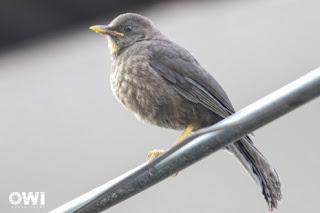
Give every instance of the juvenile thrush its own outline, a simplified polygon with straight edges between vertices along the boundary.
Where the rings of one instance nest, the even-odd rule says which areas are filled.
[[[117,16],[109,25],[96,25],[89,28],[94,31],[106,35],[112,59],[110,80],[113,93],[120,102],[139,119],[147,123],[167,128],[184,131],[175,143],[179,143],[193,131],[212,125],[234,113],[235,111],[226,93],[218,83],[197,61],[187,50],[171,41],[157,29],[149,19],[137,14],[128,13]],[[276,207],[281,198],[281,183],[276,171],[272,166],[253,144],[249,135],[229,145],[225,148],[235,155],[260,187],[270,210]],[[147,155],[150,161],[164,150],[154,150]]]

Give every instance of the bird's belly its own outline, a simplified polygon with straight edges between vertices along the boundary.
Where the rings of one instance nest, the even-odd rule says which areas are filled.
[[[187,112],[188,107],[182,106],[182,104],[186,105],[185,100],[178,94],[159,76],[153,73],[146,75],[148,76],[140,75],[135,75],[132,72],[122,73],[114,71],[110,76],[112,91],[119,102],[123,104],[126,109],[130,111],[140,120],[146,123],[172,129],[184,129],[189,123],[191,114]]]

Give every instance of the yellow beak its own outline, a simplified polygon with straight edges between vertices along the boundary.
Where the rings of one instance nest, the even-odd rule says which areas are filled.
[[[89,29],[94,31],[98,33],[106,34],[115,36],[119,36],[123,37],[124,35],[125,34],[112,30],[109,29],[108,26],[104,25],[93,25],[95,26],[91,26]]]

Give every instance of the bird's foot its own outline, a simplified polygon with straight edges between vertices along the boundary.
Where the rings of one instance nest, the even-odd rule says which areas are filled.
[[[154,150],[149,152],[147,156],[147,161],[150,162],[152,161],[157,157],[165,152],[165,150],[155,150],[157,149]]]
[[[147,161],[150,162],[152,161],[157,157],[164,153],[166,150],[155,150],[157,149],[154,150],[149,152],[147,156]],[[176,173],[170,176],[175,177],[178,175],[178,174],[178,172]]]

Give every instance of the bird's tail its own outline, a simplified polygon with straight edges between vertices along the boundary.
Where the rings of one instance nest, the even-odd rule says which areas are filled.
[[[277,173],[270,163],[267,160],[253,144],[250,138],[248,136],[226,147],[230,151],[237,157],[255,181],[261,188],[262,192],[271,212],[275,208],[277,208],[278,202],[282,199],[281,190],[281,184],[280,179]]]

